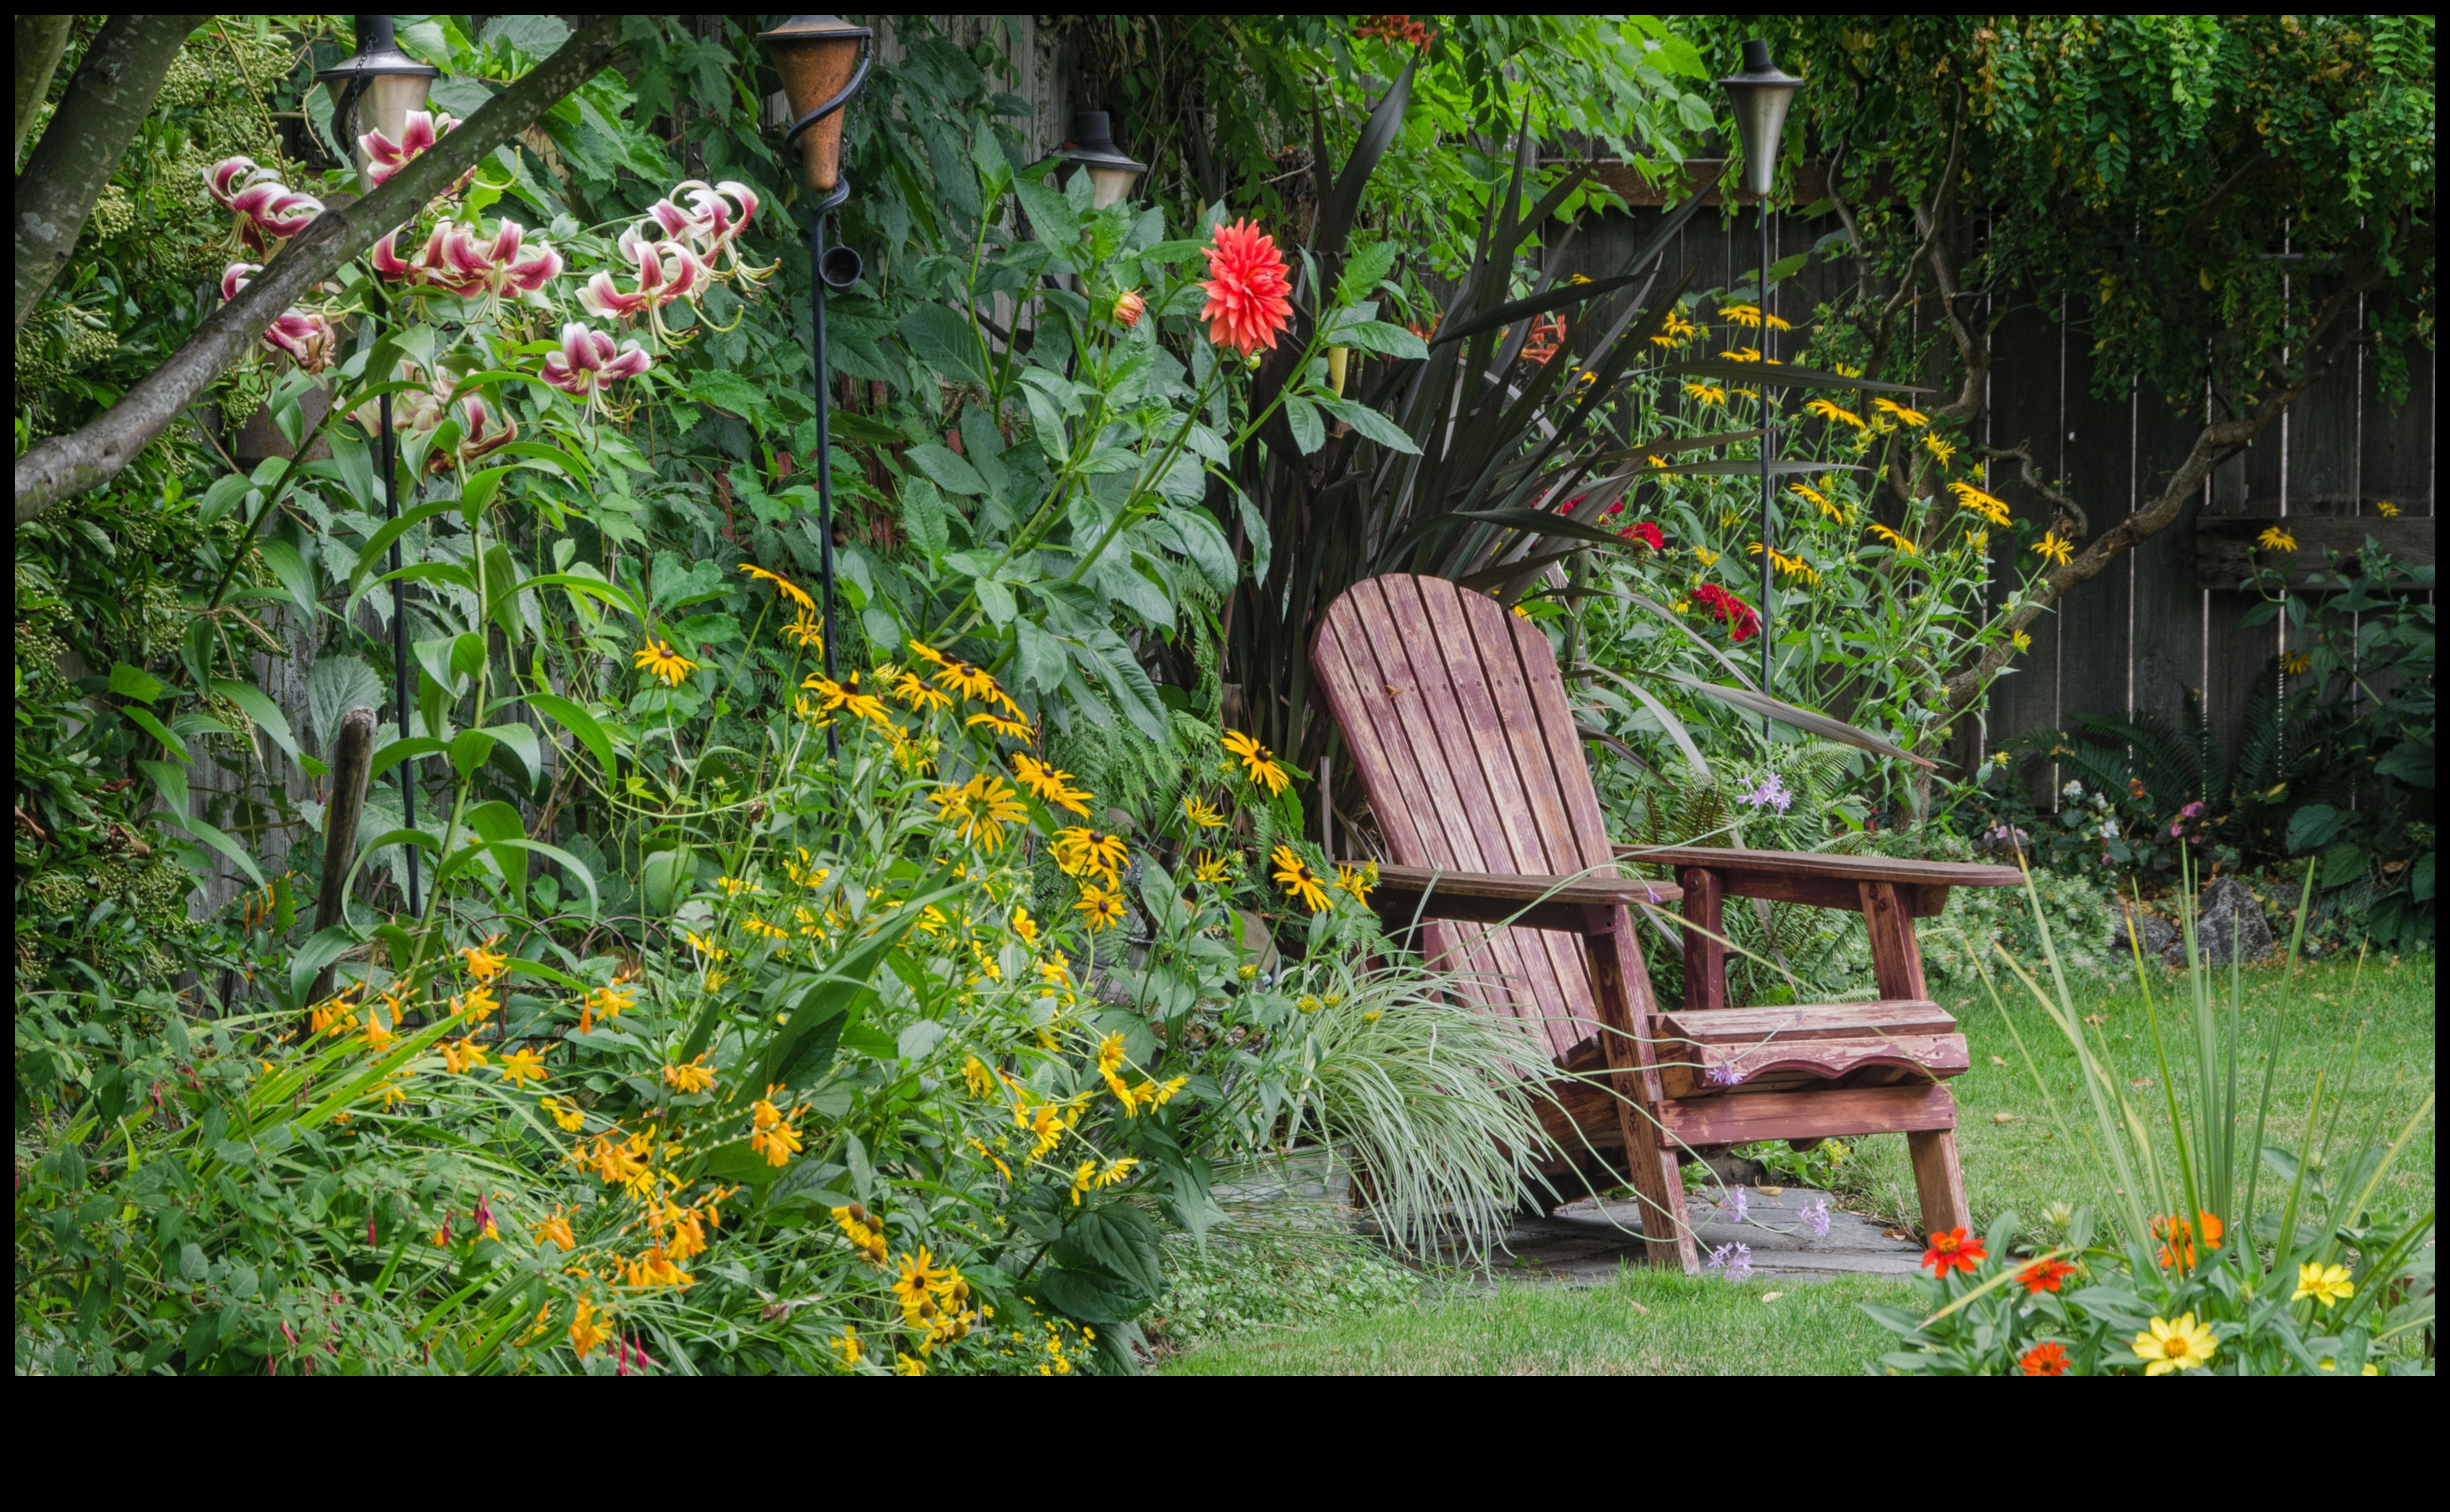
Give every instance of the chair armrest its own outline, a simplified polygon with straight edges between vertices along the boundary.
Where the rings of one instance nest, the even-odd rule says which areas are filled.
[[[1622,906],[1674,903],[1683,895],[1680,886],[1660,882],[1604,877],[1571,877],[1539,874],[1491,874],[1380,863],[1374,907],[1390,927],[1403,927],[1417,919],[1495,923],[1578,933],[1607,927],[1593,913]]]
[[[1643,865],[1711,872],[1729,894],[1739,898],[1763,898],[1827,908],[1862,908],[1861,883],[1885,883],[1896,888],[1915,918],[1929,919],[1946,905],[1950,887],[2013,887],[2022,885],[2026,875],[2014,867],[1958,861],[1901,861],[1886,856],[1828,856],[1813,850],[1740,850],[1713,845],[1616,845],[1616,859]]]

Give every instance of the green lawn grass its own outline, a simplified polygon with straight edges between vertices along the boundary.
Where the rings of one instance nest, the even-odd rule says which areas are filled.
[[[2271,1014],[2284,1013],[2265,1143],[2294,1150],[2303,1142],[2317,1073],[2324,1075],[2324,1130],[2332,1157],[2394,1137],[2435,1085],[2435,962],[2429,958],[2305,962],[2283,1003],[2284,965],[2250,968],[2239,973],[2244,1022],[2240,1097],[2250,1114],[2257,1098]],[[2107,1204],[2080,1145],[2091,1120],[2072,1051],[2031,999],[2003,997],[2014,1018],[2013,1034],[1987,996],[1976,991],[1942,994],[1969,1036],[1974,1069],[1950,1083],[1960,1109],[1959,1146],[1969,1202],[1981,1228],[2007,1208],[2032,1221],[2055,1202]],[[2071,984],[2081,1013],[2095,1016],[2140,1114],[2167,1138],[2167,1107],[2144,998],[2130,972],[2120,980]],[[1854,1141],[1856,1156],[1841,1180],[1850,1205],[1894,1221],[1913,1222],[1917,1211],[1902,1135]],[[2389,1205],[2429,1205],[2436,1185],[2434,1143],[2428,1134],[2410,1141],[2388,1178]],[[2168,996],[2185,981],[2154,973],[2153,993],[2184,1108],[2192,1056],[2186,1010]],[[2216,999],[2226,1013],[2229,981],[2222,973]]]
[[[1858,1309],[1864,1301],[1895,1301],[1905,1289],[1900,1283],[1853,1277],[1799,1286],[1779,1283],[1732,1286],[1711,1278],[1630,1268],[1610,1283],[1591,1288],[1528,1283],[1442,1289],[1410,1306],[1300,1330],[1249,1333],[1215,1343],[1163,1364],[1165,1374],[1858,1374],[1890,1337]]]
[[[1859,1303],[1907,1296],[1906,1284],[1865,1277],[1807,1284],[1758,1279],[1746,1285],[1631,1269],[1605,1286],[1578,1289],[1518,1281],[1488,1288],[1432,1287],[1411,1305],[1306,1327],[1262,1329],[1214,1340],[1162,1365],[1167,1374],[1294,1373],[1480,1374],[1579,1373],[1858,1373],[1890,1338],[1860,1313]],[[2266,1143],[2295,1148],[2303,1141],[2317,1072],[2325,1077],[2325,1109],[2317,1138],[2334,1156],[2394,1136],[2435,1086],[2435,963],[2428,958],[2304,963],[2283,1006],[2285,966],[2255,967],[2240,974],[2246,1043],[2239,1073],[2251,1109],[2272,1014],[2284,1012]],[[2035,1223],[2052,1203],[2099,1202],[2095,1173],[2077,1144],[2090,1115],[2077,1079],[2075,1056],[2035,1006],[2011,1002],[2014,1034],[1985,995],[1946,993],[1973,1045],[1974,1071],[1952,1083],[1961,1108],[1960,1147],[1970,1204],[1984,1226],[2009,1207]],[[2132,978],[2073,984],[2080,1013],[2094,1016],[2146,1118],[2167,1122],[2144,996]],[[1901,1135],[1857,1139],[1839,1177],[1848,1204],[1886,1218],[1913,1220],[1914,1187]],[[2390,1176],[2386,1206],[2430,1207],[2437,1180],[2430,1131],[2412,1138]],[[2167,994],[2184,983],[2156,975],[2152,984],[2166,1037],[2186,1033]],[[2173,1065],[2188,1049],[2169,1038]]]

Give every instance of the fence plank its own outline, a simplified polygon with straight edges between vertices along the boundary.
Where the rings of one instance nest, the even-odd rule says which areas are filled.
[[[2038,310],[2019,306],[2002,317],[1993,338],[1994,351],[2003,354],[1991,374],[1989,432],[1993,445],[2030,445],[2038,471],[2048,478],[2064,476],[2067,457],[2062,412],[2062,345],[2060,329]],[[2031,628],[2032,645],[1992,687],[1987,727],[1987,747],[1995,749],[2019,733],[2059,727],[2058,682],[2063,613],[2051,611],[2036,619]],[[2043,502],[2010,475],[2014,464],[1993,469],[1990,489],[2029,518],[2044,508]],[[2004,534],[1995,538],[1991,601],[1995,611],[2021,577],[2008,558],[2013,551]],[[2047,804],[2055,781],[2051,763],[2032,763],[2027,771],[2033,801]]]
[[[2125,719],[2129,712],[2130,627],[2135,561],[2131,552],[2060,601],[2060,714],[2063,722],[2081,712]],[[2083,330],[2071,330],[2067,346],[2065,391],[2066,475],[2069,492],[2085,509],[2095,533],[2112,529],[2132,512],[2135,400],[2124,390],[2107,397],[2093,392],[2090,343]]]
[[[2134,552],[2132,704],[2137,717],[2149,716],[2179,728],[2187,690],[2200,688],[2203,679],[2203,596],[2195,578],[2195,529],[2205,491],[2199,488],[2175,523]],[[2199,396],[2176,405],[2149,389],[2141,396],[2136,410],[2137,508],[2160,496],[2170,476],[2185,460],[2202,428],[2203,405]]]

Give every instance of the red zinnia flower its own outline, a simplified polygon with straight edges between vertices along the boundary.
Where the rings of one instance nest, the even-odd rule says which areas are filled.
[[[1654,551],[1663,550],[1663,536],[1656,523],[1643,519],[1617,532],[1621,538],[1644,546]]]
[[[2019,1272],[2016,1278],[2030,1295],[2045,1290],[2058,1292],[2063,1280],[2076,1270],[2074,1264],[2057,1259],[2049,1259],[2032,1264]]]
[[[1945,1232],[1934,1232],[1928,1238],[1929,1247],[1919,1263],[1933,1268],[1935,1275],[1944,1277],[1953,1268],[1970,1274],[1988,1254],[1983,1241],[1972,1235],[1966,1228],[1960,1226]]]
[[[2019,1372],[2026,1376],[2062,1376],[2067,1374],[2070,1363],[2064,1346],[2056,1342],[2046,1342],[2026,1352],[2019,1360]]]
[[[1741,643],[1759,632],[1759,618],[1754,610],[1742,600],[1716,584],[1704,584],[1694,592],[1694,599],[1728,625],[1733,642]]]
[[[1231,346],[1247,356],[1263,346],[1274,349],[1276,336],[1291,323],[1289,268],[1271,237],[1247,219],[1216,227],[1214,245],[1204,249],[1212,277],[1200,285],[1209,298],[1200,317],[1211,323],[1210,336],[1215,345]]]

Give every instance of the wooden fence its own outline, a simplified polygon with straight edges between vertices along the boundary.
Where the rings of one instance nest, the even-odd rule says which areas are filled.
[[[2372,362],[2365,356],[2307,393],[2243,456],[2217,469],[2181,520],[2063,598],[2033,629],[2032,645],[1993,688],[1987,721],[1965,721],[1954,754],[1970,762],[2024,731],[2063,727],[2071,714],[2155,715],[2176,725],[2187,689],[2199,689],[2223,748],[2233,748],[2246,695],[2283,645],[2280,626],[2241,627],[2252,595],[2207,584],[2237,559],[2234,519],[2300,518],[2301,546],[2319,536],[2352,548],[2369,529],[2401,560],[2431,564],[2435,503],[2435,353],[2418,345],[2406,353],[2410,393],[2396,406],[2383,400]],[[1996,307],[1995,360],[1980,441],[2008,446],[2030,441],[2038,465],[2084,507],[2096,535],[2152,500],[2187,455],[2206,417],[2201,396],[2181,410],[2149,390],[2103,398],[2093,392],[2090,335],[2042,310]],[[1696,291],[1750,281],[1759,255],[1754,210],[1702,211],[1662,257],[1674,271],[1697,265]],[[1628,212],[1588,216],[1571,238],[1553,238],[1552,264],[1563,274],[1617,274],[1663,212],[1640,205]],[[1815,307],[1844,293],[1854,277],[1850,264],[1817,260],[1771,291],[1771,309],[1798,327],[1778,340],[1800,347]],[[1772,259],[1808,251],[1838,225],[1834,219],[1772,216]],[[1991,485],[2024,519],[2044,517],[2047,506],[2018,482]]]

